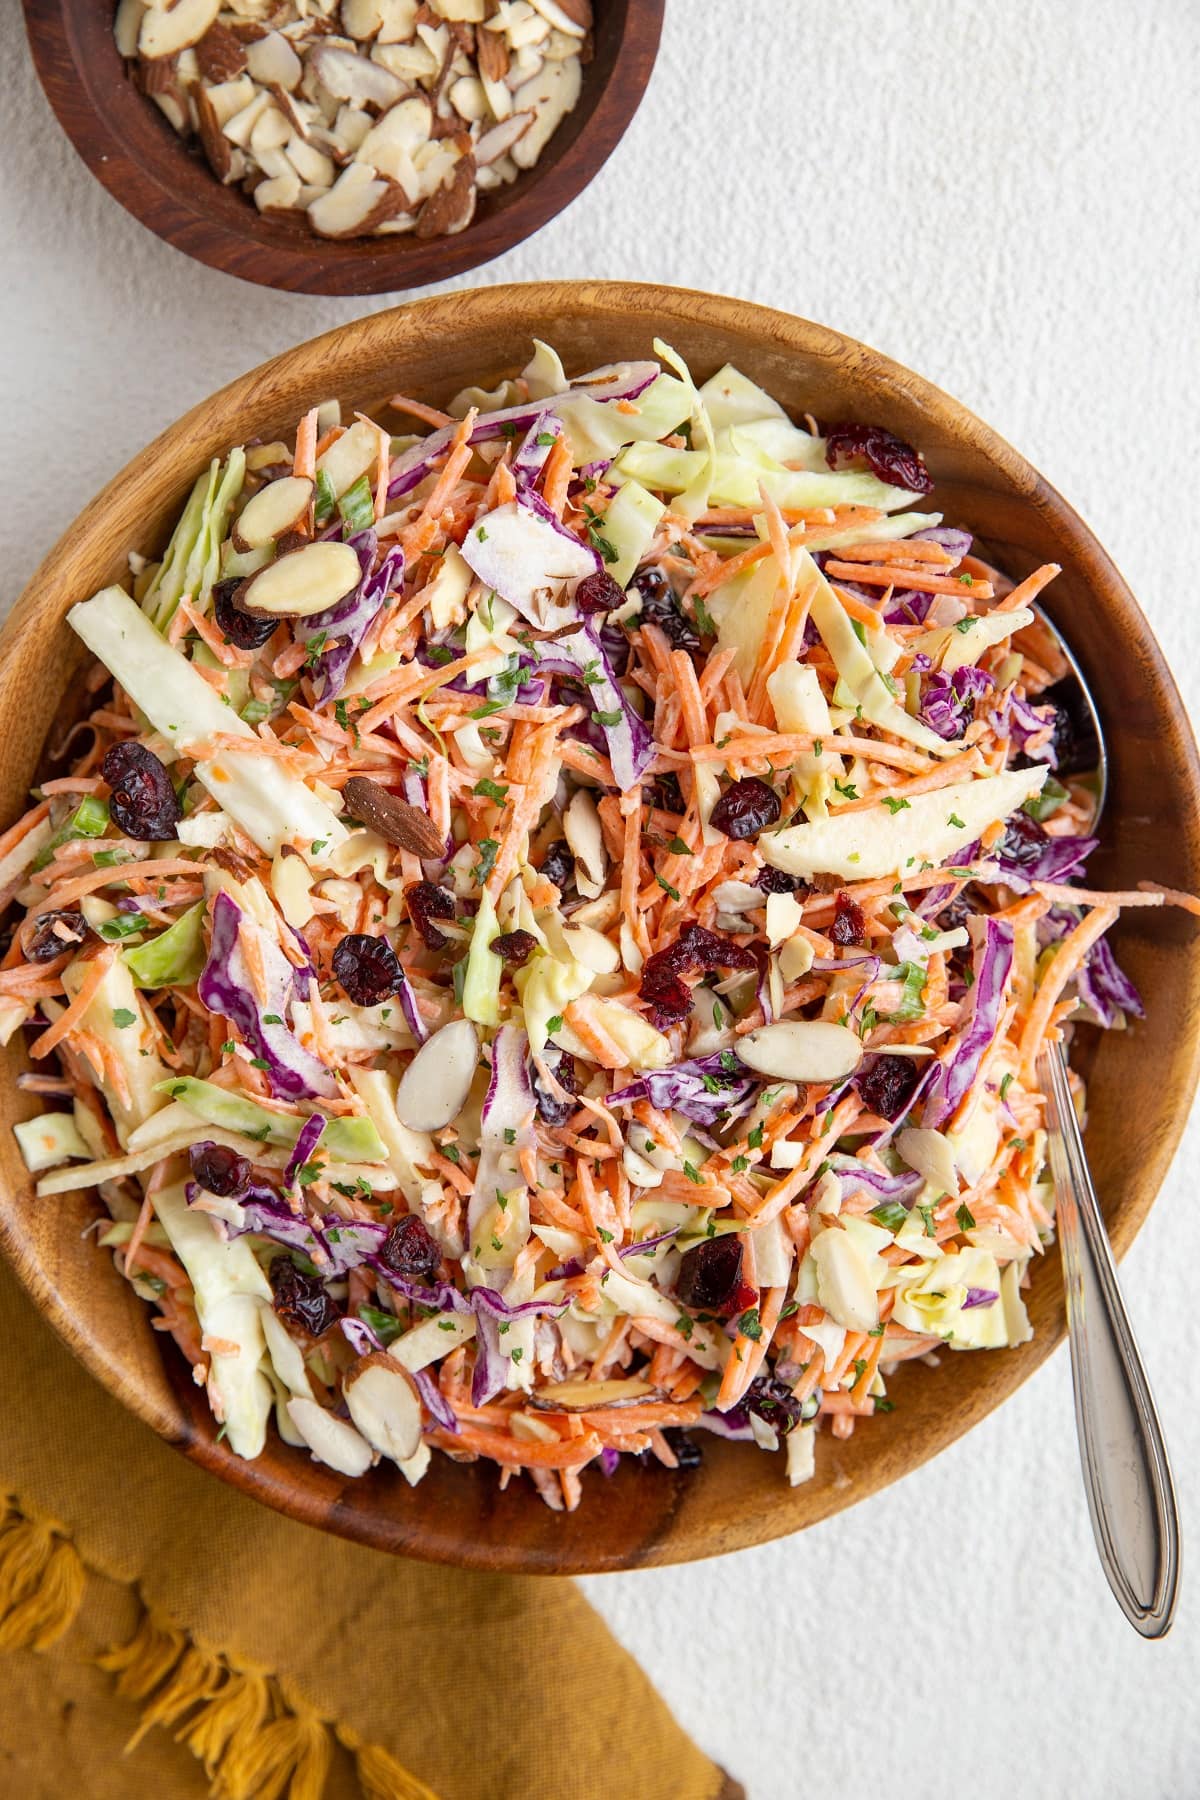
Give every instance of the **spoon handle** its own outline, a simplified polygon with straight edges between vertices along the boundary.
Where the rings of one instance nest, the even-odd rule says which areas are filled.
[[[1090,1175],[1068,1082],[1064,1049],[1059,1045],[1044,1051],[1039,1070],[1047,1097],[1050,1162],[1056,1186],[1057,1226],[1063,1264],[1075,1407],[1087,1499],[1096,1543],[1109,1585],[1129,1621],[1146,1638],[1162,1637],[1172,1622],[1180,1578],[1180,1530],[1176,1497],[1161,1427],[1122,1296],[1102,1214]]]

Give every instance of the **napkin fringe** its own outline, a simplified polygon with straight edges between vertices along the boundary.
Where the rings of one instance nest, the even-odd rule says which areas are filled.
[[[39,1651],[48,1648],[71,1627],[82,1603],[86,1579],[84,1566],[64,1527],[50,1517],[33,1515],[18,1508],[13,1497],[5,1494],[0,1522],[0,1649],[26,1648]]]
[[[128,1753],[155,1726],[170,1730],[206,1770],[212,1800],[322,1800],[336,1739],[353,1755],[364,1800],[438,1800],[432,1790],[414,1777],[382,1746],[365,1742],[348,1727],[329,1724],[275,1674],[234,1660],[196,1640],[151,1607],[144,1609],[131,1638],[96,1655],[94,1664],[114,1678],[114,1695],[140,1706],[140,1720],[126,1747]],[[70,1630],[82,1605],[89,1573],[62,1523],[18,1505],[12,1495],[0,1495],[0,1649],[45,1650]]]

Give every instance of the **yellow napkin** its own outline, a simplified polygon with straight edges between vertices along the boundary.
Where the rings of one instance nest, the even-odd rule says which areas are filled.
[[[33,1308],[0,1259],[0,1480],[8,1507],[0,1532],[0,1791],[23,1799],[170,1800],[209,1792],[223,1800],[610,1800],[735,1800],[743,1791],[691,1744],[643,1675],[569,1581],[466,1573],[389,1558],[284,1519],[216,1482],[166,1447],[91,1380]]]

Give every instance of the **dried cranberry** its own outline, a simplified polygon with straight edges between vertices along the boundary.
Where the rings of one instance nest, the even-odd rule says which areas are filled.
[[[835,902],[835,914],[828,933],[835,945],[846,947],[865,944],[866,940],[866,920],[862,909],[845,891],[838,891]]]
[[[368,1007],[378,1005],[395,993],[402,979],[402,970],[394,951],[385,938],[361,933],[348,933],[340,939],[333,952],[332,961],[333,972],[351,1002],[356,1005]]]
[[[743,1245],[740,1234],[726,1233],[703,1241],[686,1252],[681,1258],[675,1285],[676,1295],[683,1304],[705,1310],[719,1310],[726,1306],[740,1288],[743,1257]]]
[[[394,1273],[409,1280],[418,1281],[428,1280],[439,1266],[441,1259],[439,1247],[421,1220],[412,1214],[398,1220],[392,1227],[379,1250],[380,1259]]]
[[[722,934],[692,924],[685,926],[674,943],[651,956],[642,967],[639,989],[640,997],[655,1009],[655,1022],[660,1025],[679,1021],[687,1016],[692,1006],[691,992],[682,978],[685,973],[723,969],[752,969],[758,966],[753,948],[737,944]]]
[[[674,816],[682,816],[686,810],[686,805],[677,774],[668,772],[655,776],[642,790],[644,804]]]
[[[72,909],[49,911],[38,916],[25,949],[26,960],[39,963],[46,962],[66,952],[78,950],[91,936],[90,928],[81,913]],[[60,926],[70,935],[65,937],[53,928]]]
[[[489,947],[504,963],[514,966],[521,966],[526,962],[536,946],[537,941],[531,933],[525,930],[517,930],[492,939]]]
[[[204,1141],[190,1145],[188,1154],[192,1172],[199,1185],[210,1193],[223,1198],[237,1196],[245,1191],[251,1179],[251,1165],[249,1160],[231,1149],[214,1142]]]
[[[1094,719],[1074,677],[1068,676],[1044,690],[1032,702],[1039,708],[1054,706],[1054,721],[1050,743],[1057,761],[1057,774],[1061,782],[1071,775],[1087,774],[1095,770],[1100,760],[1100,746],[1096,736]]]
[[[574,857],[569,844],[564,837],[552,841],[544,853],[539,872],[564,893],[573,879],[574,873]]]
[[[535,1069],[532,1073],[532,1083],[538,1115],[548,1125],[553,1128],[561,1126],[574,1114],[576,1107],[569,1101],[561,1100],[540,1082]],[[559,1086],[571,1097],[579,1092],[578,1074],[573,1058],[563,1052],[556,1064],[547,1061],[547,1066]]]
[[[765,1374],[759,1376],[750,1386],[743,1403],[747,1411],[753,1413],[782,1435],[786,1435],[802,1420],[802,1404],[787,1385],[774,1377]]]
[[[700,1466],[703,1460],[702,1448],[689,1433],[678,1427],[667,1427],[662,1434],[676,1457],[679,1470],[689,1471]]]
[[[654,1009],[654,1022],[660,1026],[677,1022],[687,1017],[692,1007],[691,991],[680,977],[671,960],[671,952],[667,950],[656,954],[647,959],[641,972],[639,987],[640,997]]]
[[[585,616],[609,612],[624,604],[626,594],[608,571],[600,570],[581,579],[576,587],[574,597],[577,608]]]
[[[808,893],[812,890],[800,877],[794,876],[770,865],[764,865],[756,874],[754,886],[767,893]]]
[[[700,637],[693,623],[685,615],[665,573],[656,567],[640,571],[631,584],[641,598],[640,619],[652,623],[661,630],[673,648],[695,651],[701,648]]]
[[[314,1337],[320,1337],[336,1323],[339,1315],[337,1307],[327,1292],[319,1276],[303,1271],[287,1254],[275,1257],[267,1274],[272,1291],[274,1310],[286,1323],[297,1327]]]
[[[724,792],[713,808],[710,822],[718,830],[734,840],[749,839],[768,826],[777,822],[781,814],[781,804],[778,794],[761,778],[750,776],[735,782]]]
[[[432,923],[433,919],[452,919],[455,914],[454,898],[448,891],[426,879],[406,887],[404,891],[410,919],[426,947],[431,950],[440,950],[446,946],[447,936]]]
[[[937,909],[935,915],[938,925],[945,931],[955,930],[964,927],[972,915],[972,909],[966,899],[961,894],[949,900],[944,906]]]
[[[709,971],[716,969],[748,969],[757,965],[752,947],[737,944],[724,935],[693,924],[684,927],[675,943],[666,954],[671,954],[681,961],[686,958],[689,966]]]
[[[139,743],[128,741],[111,746],[103,758],[100,772],[111,789],[109,808],[112,819],[126,836],[142,841],[159,841],[174,837],[175,827],[181,816],[181,809],[167,769],[159,758]]]
[[[213,589],[213,610],[215,623],[226,640],[237,648],[246,651],[258,650],[269,640],[279,624],[278,618],[250,615],[235,605],[234,596],[242,584],[239,579],[218,582]]]
[[[919,1078],[917,1059],[885,1053],[871,1059],[870,1063],[854,1077],[854,1085],[863,1103],[876,1115],[890,1122],[899,1117],[907,1105]]]
[[[1007,862],[1021,868],[1037,864],[1050,836],[1035,819],[1022,810],[1017,810],[1008,820],[1005,832],[997,848],[997,854]]]
[[[863,459],[880,481],[915,494],[926,494],[932,490],[934,483],[921,455],[917,450],[882,427],[841,422],[828,427],[825,432],[827,465],[836,470]]]

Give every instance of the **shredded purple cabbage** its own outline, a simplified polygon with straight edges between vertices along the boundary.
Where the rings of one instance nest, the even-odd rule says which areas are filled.
[[[974,982],[969,993],[970,1016],[948,1060],[938,1064],[922,1113],[922,1125],[937,1130],[948,1122],[972,1087],[985,1054],[995,1038],[1000,1025],[1006,987],[1012,967],[1014,948],[1013,925],[990,917],[985,920],[973,953]]]
[[[295,988],[295,971],[276,944],[247,916],[227,892],[218,893],[211,907],[212,927],[209,955],[198,982],[198,997],[210,1012],[232,1021],[263,1065],[272,1096],[291,1100],[335,1096],[337,1084],[324,1064],[301,1044],[286,1021]],[[261,1005],[240,944],[241,930],[255,932],[267,999]]]
[[[321,681],[319,697],[322,704],[328,704],[340,695],[359,647],[389,594],[400,587],[404,569],[404,553],[398,544],[388,551],[373,574],[369,573],[377,551],[376,533],[371,529],[349,539],[359,557],[363,578],[357,590],[333,606],[300,622],[297,634],[310,644],[320,635],[323,641],[312,665],[314,676]]]
[[[975,702],[993,686],[993,677],[981,667],[966,665],[957,669],[948,677],[940,672],[932,674],[926,682],[918,716],[932,730],[945,740],[952,741],[962,737],[974,714]]]
[[[713,1125],[733,1108],[745,1102],[757,1090],[757,1078],[732,1051],[719,1051],[702,1058],[688,1060],[659,1071],[645,1071],[631,1084],[607,1096],[608,1105],[628,1104],[645,1099],[659,1111],[677,1111],[704,1127]]]
[[[429,1369],[422,1369],[414,1372],[413,1378],[427,1411],[437,1424],[450,1433],[458,1434],[460,1428],[457,1417]]]
[[[327,1121],[324,1115],[314,1110],[301,1127],[284,1171],[284,1187],[291,1187],[296,1181],[299,1170],[309,1161],[325,1128]]]

